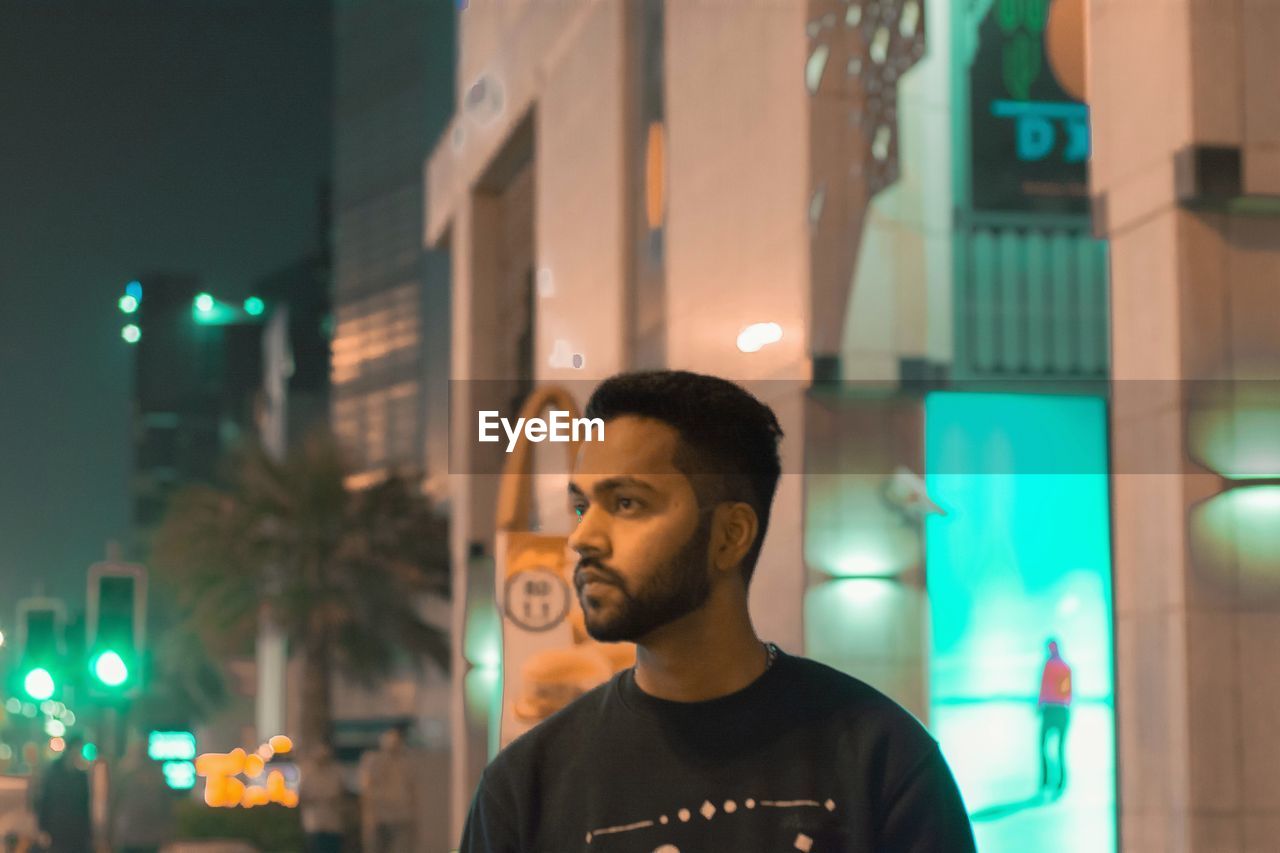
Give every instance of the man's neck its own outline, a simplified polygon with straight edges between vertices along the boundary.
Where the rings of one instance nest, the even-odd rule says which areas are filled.
[[[651,696],[676,702],[695,702],[715,699],[741,690],[761,676],[768,666],[768,652],[755,633],[744,606],[719,613],[709,607],[688,615],[655,631],[637,645],[636,686]]]

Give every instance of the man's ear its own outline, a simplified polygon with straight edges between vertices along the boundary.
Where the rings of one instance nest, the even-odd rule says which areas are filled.
[[[753,508],[745,502],[727,502],[718,506],[715,512],[712,561],[716,571],[725,572],[736,569],[741,563],[754,543],[759,529],[757,516]]]

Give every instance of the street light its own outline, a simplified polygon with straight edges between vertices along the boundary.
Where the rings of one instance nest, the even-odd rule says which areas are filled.
[[[108,687],[118,687],[126,682],[129,676],[129,669],[121,655],[113,650],[107,650],[95,656],[92,666],[93,673],[99,682]]]
[[[55,683],[51,674],[48,670],[42,667],[36,667],[27,672],[23,681],[23,689],[32,700],[41,701],[50,699],[55,691]]]

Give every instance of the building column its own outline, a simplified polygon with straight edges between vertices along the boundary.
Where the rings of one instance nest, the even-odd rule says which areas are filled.
[[[1280,101],[1275,96],[1280,73],[1280,4],[1258,0],[1224,3],[1184,0],[1089,0],[1089,99],[1093,138],[1091,177],[1096,229],[1111,242],[1113,501],[1120,842],[1122,851],[1271,851],[1280,832],[1280,735],[1280,534],[1280,417],[1280,333]]]

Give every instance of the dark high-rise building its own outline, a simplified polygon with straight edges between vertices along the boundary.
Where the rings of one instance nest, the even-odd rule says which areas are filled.
[[[332,360],[332,423],[352,455],[356,470],[353,486],[373,482],[393,467],[428,471],[429,423],[443,425],[448,373],[449,277],[444,253],[423,251],[423,164],[454,108],[455,4],[452,0],[340,0],[335,5],[335,62],[333,227],[335,331]]]
[[[149,536],[164,515],[172,492],[189,483],[215,481],[227,453],[242,439],[265,435],[270,413],[286,425],[276,445],[280,451],[327,417],[329,348],[328,253],[325,248],[257,281],[247,299],[204,291],[197,276],[153,273],[130,285],[140,295],[130,321],[138,330],[135,353],[134,409],[133,550],[139,559],[147,554]]]
[[[201,312],[202,291],[199,279],[193,275],[155,274],[140,277],[141,295],[133,320],[141,334],[135,349],[134,428],[135,461],[131,487],[135,549],[140,557],[146,553],[148,536],[163,516],[171,493],[186,483],[212,480],[224,451],[254,426],[254,397],[262,379],[262,332],[261,325],[214,322],[220,311],[234,311],[206,294],[208,310]]]

